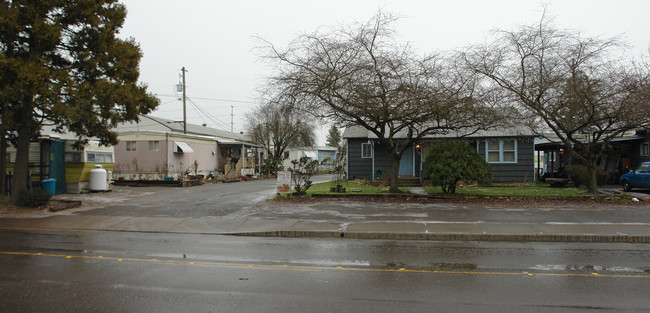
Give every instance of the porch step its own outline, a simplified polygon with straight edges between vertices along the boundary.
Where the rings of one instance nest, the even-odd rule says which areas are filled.
[[[421,187],[421,182],[419,177],[411,176],[402,176],[398,177],[398,186],[401,187]]]

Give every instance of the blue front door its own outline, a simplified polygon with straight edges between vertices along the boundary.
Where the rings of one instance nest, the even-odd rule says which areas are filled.
[[[413,147],[409,147],[403,154],[400,161],[399,174],[401,176],[412,176],[413,174],[413,170],[414,166],[413,161]]]
[[[55,194],[61,194],[65,193],[66,189],[65,170],[65,165],[64,140],[57,140],[52,142],[50,147],[49,174],[49,178],[53,178],[56,179],[55,186]]]

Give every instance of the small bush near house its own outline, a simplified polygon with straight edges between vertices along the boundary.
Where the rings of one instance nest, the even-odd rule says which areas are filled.
[[[588,182],[589,176],[589,172],[587,167],[583,165],[571,165],[566,167],[565,172],[570,176],[576,187],[582,186],[586,186]],[[600,186],[606,184],[608,178],[608,174],[601,168],[597,166],[597,184]]]
[[[263,164],[263,171],[265,174],[272,175],[276,175],[278,171],[282,171],[284,168],[282,165],[283,161],[282,159],[273,157],[275,158],[270,158],[264,159]]]
[[[318,161],[309,159],[308,157],[302,157],[298,160],[292,160],[291,162],[294,168],[290,168],[293,183],[295,192],[291,195],[306,195],[306,190],[310,188],[312,184],[311,177],[315,172]]]
[[[475,148],[464,142],[442,142],[433,145],[426,154],[424,162],[424,178],[431,181],[432,185],[440,185],[444,193],[455,193],[457,183],[460,181],[475,181],[479,183],[484,183],[492,178],[489,165],[477,152]]]
[[[46,204],[50,200],[51,196],[44,190],[40,188],[35,188],[31,190],[23,189],[19,191],[15,203],[16,205],[24,207],[37,207]]]

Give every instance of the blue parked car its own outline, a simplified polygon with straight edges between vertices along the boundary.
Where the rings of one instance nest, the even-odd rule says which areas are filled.
[[[650,188],[650,175],[649,171],[650,166],[650,162],[643,162],[637,169],[632,172],[625,174],[621,176],[621,180],[623,187],[624,191],[631,191],[632,188]]]

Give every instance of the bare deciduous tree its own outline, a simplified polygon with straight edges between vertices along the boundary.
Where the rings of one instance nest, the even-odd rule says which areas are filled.
[[[247,115],[247,122],[246,129],[252,140],[257,143],[263,144],[269,152],[271,158],[281,158],[285,150],[289,147],[294,147],[299,146],[306,147],[313,146],[315,142],[315,122],[313,117],[300,111],[292,105],[278,101],[272,101],[256,107],[258,108]]]
[[[569,151],[589,169],[590,175],[588,186],[590,192],[597,192],[597,163],[602,154],[607,150],[612,139],[621,136],[624,132],[650,126],[648,87],[650,82],[647,67],[639,66],[629,59],[623,58],[625,45],[615,39],[603,39],[583,37],[579,32],[555,28],[549,20],[542,18],[540,23],[510,31],[497,31],[495,39],[486,45],[471,47],[463,54],[468,67],[487,78],[486,83],[502,94],[501,101],[518,106],[523,114],[530,117],[530,125],[542,136],[550,131],[558,137]]]
[[[478,127],[489,120],[484,114],[493,111],[480,109],[474,91],[476,86],[474,77],[466,75],[440,55],[419,56],[407,45],[396,42],[391,26],[397,18],[379,11],[369,22],[323,32],[319,31],[297,37],[286,49],[281,50],[265,41],[270,59],[277,62],[277,70],[270,83],[278,92],[296,99],[294,103],[316,116],[332,120],[343,125],[359,125],[376,135],[380,143],[387,148],[392,157],[391,191],[396,193],[400,159],[404,151],[425,135],[446,132],[468,127]]]

